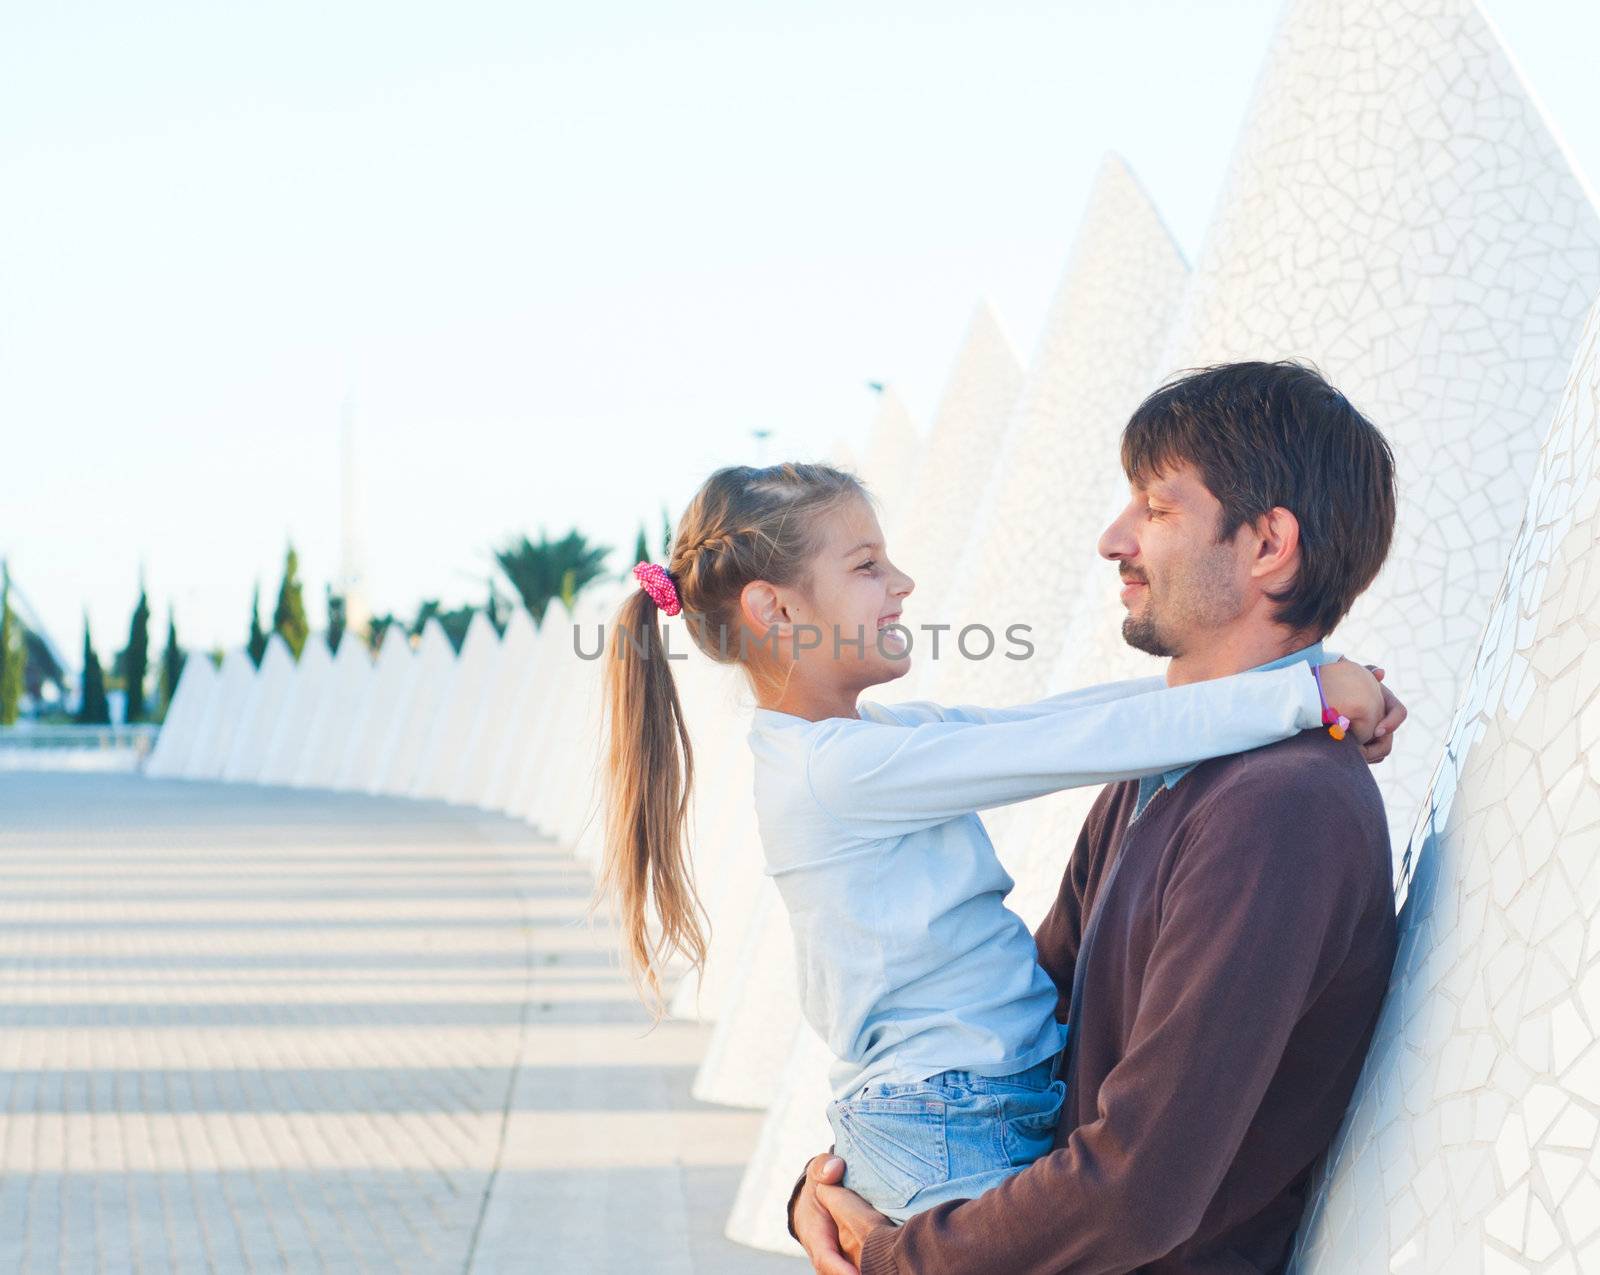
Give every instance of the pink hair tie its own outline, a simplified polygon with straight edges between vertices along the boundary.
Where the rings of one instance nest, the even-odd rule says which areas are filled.
[[[675,616],[681,612],[681,603],[675,586],[670,576],[662,566],[653,563],[639,562],[633,569],[633,573],[643,588],[666,615]]]

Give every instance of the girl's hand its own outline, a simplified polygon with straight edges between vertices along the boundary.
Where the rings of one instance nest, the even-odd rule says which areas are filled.
[[[1380,733],[1388,711],[1384,690],[1375,673],[1363,666],[1341,658],[1338,662],[1321,666],[1321,679],[1325,698],[1334,711],[1350,720],[1350,733],[1365,748],[1390,737],[1392,725]]]
[[[1365,759],[1371,764],[1377,764],[1386,758],[1392,749],[1394,730],[1406,720],[1408,713],[1404,705],[1387,686],[1383,684],[1381,688],[1385,703],[1385,712],[1376,729],[1374,739],[1362,746]],[[1376,666],[1366,666],[1380,684],[1385,679],[1385,670]]]

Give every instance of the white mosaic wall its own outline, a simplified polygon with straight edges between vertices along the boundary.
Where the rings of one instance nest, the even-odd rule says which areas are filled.
[[[1407,857],[1407,891],[1394,979],[1350,1116],[1330,1152],[1327,1188],[1301,1231],[1301,1272],[1573,1272],[1600,1269],[1600,853],[1600,306],[1595,305],[1570,382],[1547,439],[1521,531]]]
[[[1600,219],[1474,0],[1291,0],[1271,50],[1167,360],[1171,369],[1236,358],[1309,357],[1392,440],[1403,505],[1388,567],[1336,635],[1335,647],[1386,666],[1412,712],[1409,737],[1379,774],[1398,848],[1428,781],[1432,742],[1443,737],[1517,527],[1541,438],[1557,401],[1588,304],[1600,281]]]
[[[986,624],[1002,642],[1008,624],[1029,623],[1038,651],[1033,659],[941,659],[933,697],[948,703],[1017,703],[1051,694],[1052,655],[1062,643],[1080,580],[1097,563],[1095,547],[1111,495],[1126,490],[1117,455],[1120,433],[1134,407],[1163,376],[1162,355],[1187,278],[1187,266],[1151,202],[1121,158],[1108,154],[1098,171],[1087,208],[987,484],[976,526],[962,524],[965,546],[956,569],[956,584],[941,601],[942,621]]]
[[[894,388],[890,385],[880,392],[878,405],[857,473],[866,481],[880,505],[880,521],[887,526],[900,507],[904,493],[917,462],[921,441],[914,419]]]
[[[971,539],[973,520],[1001,452],[1002,441],[1024,381],[1024,370],[993,308],[985,301],[976,307],[904,496],[882,522],[892,559],[917,582],[904,617],[914,636],[912,671],[892,688],[901,697],[919,697],[930,684],[938,667],[918,656],[921,633],[915,626],[923,621],[944,622],[950,618],[948,600],[964,545]]]

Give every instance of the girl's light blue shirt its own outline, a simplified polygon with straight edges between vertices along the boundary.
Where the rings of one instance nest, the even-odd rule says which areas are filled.
[[[1168,689],[1160,677],[1102,685],[1004,709],[925,703],[859,704],[860,718],[809,719],[758,707],[748,736],[755,760],[755,801],[768,874],[775,879],[792,921],[802,1011],[837,1057],[830,1079],[835,1096],[845,1098],[870,1082],[913,1083],[950,1068],[997,1076],[1025,1069],[1059,1052],[1066,1029],[1054,1019],[1058,991],[1037,960],[1032,934],[1003,901],[1013,887],[976,812],[1063,789],[1154,776],[1190,763],[1270,744],[1322,723],[1316,681],[1304,663]]]

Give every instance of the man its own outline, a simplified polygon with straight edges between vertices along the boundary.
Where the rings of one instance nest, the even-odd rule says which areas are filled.
[[[823,1275],[1057,1275],[1064,1272],[1266,1272],[1284,1268],[1315,1163],[1337,1129],[1362,1065],[1396,951],[1390,849],[1381,800],[1358,745],[1317,730],[1263,749],[1104,789],[1079,836],[1058,898],[1035,935],[1040,961],[1060,989],[1058,1014],[1073,1024],[1060,1071],[1070,1087],[1052,1153],[976,1200],[948,1202],[895,1226],[841,1186],[842,1162],[817,1156],[791,1199],[791,1227]],[[1124,579],[1125,640],[1170,661],[1166,680],[1174,685],[1298,661],[1324,662],[1320,644],[1378,572],[1391,542],[1395,511],[1393,456],[1379,432],[1314,370],[1294,363],[1242,363],[1195,371],[1156,391],[1132,416],[1121,445],[1132,498],[1098,544]]]

